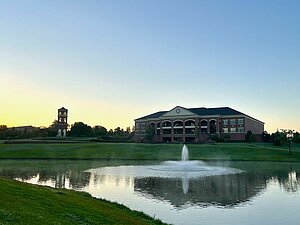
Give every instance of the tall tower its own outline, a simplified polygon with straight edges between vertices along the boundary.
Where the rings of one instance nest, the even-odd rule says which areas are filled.
[[[57,128],[58,132],[57,136],[60,137],[65,137],[66,135],[67,128],[68,126],[67,122],[68,114],[68,110],[63,107],[59,109],[58,110],[58,119]]]

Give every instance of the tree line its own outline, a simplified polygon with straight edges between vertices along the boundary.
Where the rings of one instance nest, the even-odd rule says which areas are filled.
[[[118,127],[114,129],[108,129],[101,125],[97,125],[92,127],[82,122],[76,122],[71,125],[69,130],[67,132],[67,136],[72,137],[90,137],[95,139],[93,140],[104,141],[123,141],[125,142],[132,141],[134,136],[134,126],[131,130],[130,126],[125,129]],[[17,128],[9,128],[5,125],[0,125],[0,139],[17,139],[38,138],[57,137],[57,125],[58,123],[56,119],[49,127],[36,127],[28,126],[21,129]],[[280,146],[290,142],[300,143],[300,134],[298,131],[282,129],[270,134],[265,130],[261,135],[261,141],[266,142],[272,143],[277,146]],[[220,135],[215,134],[210,136],[210,140],[217,142],[230,142],[231,137],[229,133]],[[146,128],[146,141],[151,142],[155,134],[155,130],[150,126]],[[255,136],[254,136],[251,131],[247,131],[245,135],[245,142],[256,142]]]
[[[114,129],[108,129],[101,125],[97,125],[92,127],[82,122],[76,122],[71,125],[69,130],[67,132],[67,136],[72,137],[88,137],[95,138],[95,140],[112,141],[131,141],[134,135],[134,128],[127,127],[126,129],[118,127]],[[56,120],[48,127],[35,127],[29,126],[23,127],[9,128],[5,125],[0,125],[0,139],[21,139],[34,138],[38,138],[57,137],[57,126],[58,122]]]

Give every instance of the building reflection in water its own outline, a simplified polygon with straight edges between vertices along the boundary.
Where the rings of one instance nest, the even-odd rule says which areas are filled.
[[[290,171],[288,174],[288,175],[287,179],[285,179],[281,180],[280,184],[283,189],[288,192],[298,192],[300,189],[300,179],[296,177],[298,176],[297,175],[296,171]]]
[[[252,175],[244,173],[240,174],[226,175],[205,177],[194,179],[177,179],[155,178],[151,177],[145,178],[136,178],[134,184],[134,190],[145,194],[146,195],[150,195],[158,199],[170,201],[168,202],[177,207],[181,207],[187,204],[193,204],[205,207],[209,205],[230,206],[230,207],[246,201],[257,194],[260,191],[266,187],[266,181],[263,176]]]

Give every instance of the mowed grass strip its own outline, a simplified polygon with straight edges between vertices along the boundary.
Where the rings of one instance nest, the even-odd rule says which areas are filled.
[[[148,144],[126,143],[73,143],[71,144],[0,144],[0,159],[85,159],[91,159],[142,160],[180,160],[181,154],[182,144]],[[198,160],[235,160],[258,161],[283,161],[300,162],[300,144],[292,144],[292,155],[288,155],[288,146],[276,147],[270,144],[226,143],[217,143],[215,144],[194,144],[188,145],[191,159]]]
[[[74,225],[75,224],[119,224],[146,225],[165,224],[160,221],[152,218],[140,212],[133,211],[124,206],[106,201],[93,198],[88,193],[78,192],[62,189],[55,189],[47,187],[43,187],[0,178],[0,191],[1,195],[0,202],[0,224],[58,224]]]

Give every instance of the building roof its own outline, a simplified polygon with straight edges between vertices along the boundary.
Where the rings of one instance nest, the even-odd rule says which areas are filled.
[[[60,111],[67,111],[69,110],[64,107],[61,108],[57,110]]]
[[[198,108],[184,108],[187,110],[199,116],[219,115],[223,116],[238,115],[243,115],[251,118],[260,122],[262,121],[260,121],[243,113],[229,107],[225,107],[209,108],[202,107]],[[143,117],[136,119],[137,120],[156,119],[157,119],[169,111],[158,111],[160,112],[153,113]]]
[[[148,115],[137,119],[135,120],[149,119],[153,119],[158,118],[165,113],[169,111],[161,111],[151,114]]]
[[[240,114],[244,115],[244,114],[240,112],[229,107],[210,108],[206,108],[203,107],[199,108],[189,108],[188,110],[196,114],[201,116],[212,115],[240,115]]]

